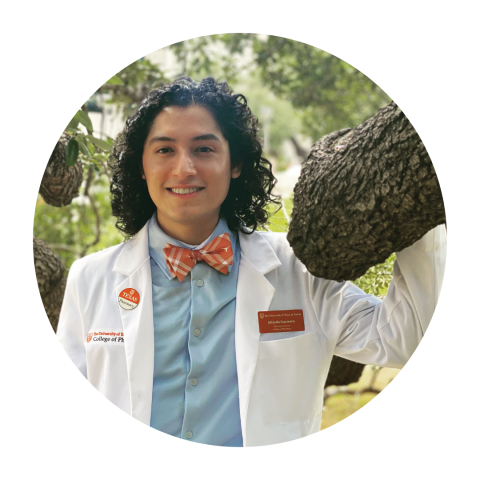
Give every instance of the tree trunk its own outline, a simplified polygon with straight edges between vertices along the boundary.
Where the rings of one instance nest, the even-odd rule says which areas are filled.
[[[332,385],[339,386],[348,385],[358,381],[362,374],[365,365],[347,360],[340,357],[334,356],[331,363],[325,385],[325,388]]]
[[[386,260],[392,252],[398,252],[411,245],[432,228],[446,222],[444,207],[440,188],[435,171],[424,145],[411,124],[393,101],[373,117],[354,129],[345,129],[325,136],[314,145],[308,159],[303,165],[302,172],[294,191],[294,204],[288,236],[289,241],[295,254],[315,276],[338,281],[353,280],[364,274],[369,268]]]
[[[66,283],[65,274],[65,267],[60,258],[50,247],[45,241],[33,237],[34,262],[38,285],[44,307],[53,329],[56,332],[62,302]]]

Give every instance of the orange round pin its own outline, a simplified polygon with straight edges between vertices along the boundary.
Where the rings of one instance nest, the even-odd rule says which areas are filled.
[[[126,288],[119,293],[118,302],[121,307],[127,310],[131,310],[137,307],[138,303],[139,303],[140,297],[139,293],[134,289],[130,288]]]

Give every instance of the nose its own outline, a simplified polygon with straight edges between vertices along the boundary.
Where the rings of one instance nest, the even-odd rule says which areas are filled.
[[[178,155],[175,162],[172,173],[175,177],[184,178],[196,175],[196,169],[194,161],[189,152],[185,151],[181,151]]]

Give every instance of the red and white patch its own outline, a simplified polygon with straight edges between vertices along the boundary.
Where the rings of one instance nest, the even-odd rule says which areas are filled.
[[[138,292],[134,289],[130,288],[127,288],[121,291],[119,295],[118,300],[119,305],[126,310],[131,310],[137,307],[140,300],[140,296]]]

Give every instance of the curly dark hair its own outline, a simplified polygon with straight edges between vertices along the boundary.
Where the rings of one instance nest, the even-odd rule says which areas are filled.
[[[113,150],[111,166],[113,170],[111,188],[112,198],[111,203],[113,215],[117,217],[116,227],[127,235],[134,235],[141,229],[157,209],[149,194],[146,182],[141,175],[144,144],[156,117],[166,106],[182,106],[199,105],[206,108],[213,116],[218,126],[229,145],[232,168],[242,163],[242,169],[239,177],[231,180],[229,191],[220,209],[220,214],[227,222],[229,228],[234,231],[239,230],[245,233],[251,233],[260,226],[266,223],[269,215],[265,207],[270,203],[275,203],[279,209],[281,204],[278,196],[271,193],[276,183],[271,163],[263,157],[259,134],[259,122],[248,107],[246,98],[240,94],[234,94],[225,81],[221,83],[210,77],[197,82],[187,77],[180,77],[172,83],[164,85],[152,91],[142,103],[137,112],[127,119],[125,127],[118,137]]]

